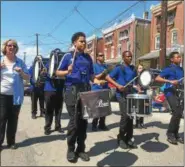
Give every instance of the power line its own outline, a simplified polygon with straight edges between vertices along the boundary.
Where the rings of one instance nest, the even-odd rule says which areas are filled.
[[[54,28],[47,34],[53,34],[61,25],[63,23],[75,12],[75,9],[77,9],[81,2],[80,0],[78,3],[77,1],[77,3],[74,7],[68,14],[69,15],[66,15]]]
[[[115,22],[115,20],[119,18],[119,17],[125,13],[138,4],[142,1],[144,0],[138,0],[138,1],[130,6],[122,12],[117,15],[112,19],[111,20],[104,23],[98,28],[93,31],[93,32],[87,34],[92,34],[98,31],[101,31],[102,28],[107,25],[112,24],[110,23]]]
[[[79,12],[79,11],[76,7],[75,10],[87,23],[95,29],[97,29],[90,21],[83,16],[81,12]]]

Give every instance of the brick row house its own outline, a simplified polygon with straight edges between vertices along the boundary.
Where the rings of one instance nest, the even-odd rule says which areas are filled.
[[[166,40],[166,53],[168,56],[171,51],[175,50],[179,51],[183,56],[184,52],[184,5],[184,1],[168,1],[167,14],[167,21]],[[161,17],[161,4],[157,4],[159,5],[153,6],[151,8],[151,12],[152,16],[151,23],[150,44],[150,52],[139,59],[144,60],[149,62],[151,67],[153,68],[157,68],[159,63],[159,59],[160,53],[159,55],[160,49],[160,35],[161,29],[160,25]],[[167,58],[167,63],[168,65],[169,61]]]
[[[95,57],[98,52],[102,52],[105,54],[106,62],[108,63],[119,62],[121,59],[121,53],[126,50],[130,50],[133,54],[134,56],[133,63],[135,64],[136,61],[138,57],[142,56],[144,54],[149,52],[150,48],[150,25],[151,21],[146,17],[148,17],[148,13],[147,12],[144,14],[144,18],[139,18],[134,15],[132,15],[128,18],[127,19],[115,24],[103,30],[102,31],[102,36],[103,37],[99,38],[94,35],[88,38],[87,39],[87,52],[91,54],[92,58],[93,56]]]
[[[133,64],[137,65],[141,60],[145,67],[157,68],[159,63],[160,39],[161,4],[159,4],[151,7],[151,14],[152,16],[150,21],[148,18],[148,12],[144,12],[143,18],[137,17],[133,14],[128,18],[117,23],[107,28],[102,30],[102,37],[98,37],[95,35],[87,38],[87,51],[92,57],[95,62],[96,60],[96,56],[98,52],[103,52],[105,55],[107,63],[116,63],[121,61],[121,53],[126,50],[130,50],[133,54]],[[184,1],[168,1],[168,7],[167,35],[167,55],[173,50],[175,49],[183,53],[184,45],[184,39],[183,41],[184,33]]]

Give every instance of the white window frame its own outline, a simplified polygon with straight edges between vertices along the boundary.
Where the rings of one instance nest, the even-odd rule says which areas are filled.
[[[129,38],[128,35],[129,37],[129,32],[126,28],[126,30],[120,31],[119,34],[119,41],[124,40]]]
[[[117,56],[120,57],[121,57],[122,50],[122,46],[123,45],[119,44],[117,50],[118,48],[117,53],[118,53]]]
[[[112,46],[111,49],[111,59],[115,58],[114,57],[114,46]]]
[[[104,51],[105,60],[107,60],[107,48],[105,48]]]
[[[113,35],[112,35],[105,37],[105,43],[106,45],[111,44],[112,44],[113,40]]]
[[[159,50],[160,48],[160,35],[156,35],[158,36],[155,36],[155,50]],[[157,41],[157,38],[159,38],[159,41]],[[159,47],[156,46],[159,45]],[[157,44],[157,42],[158,42],[158,43]]]
[[[172,30],[171,35],[171,44],[173,45],[178,44],[178,31],[176,30]],[[175,32],[177,37],[176,38],[176,42],[174,42],[174,36]]]

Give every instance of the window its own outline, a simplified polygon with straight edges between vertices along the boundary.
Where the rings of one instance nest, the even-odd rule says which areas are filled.
[[[123,40],[128,38],[128,32],[129,34],[128,30],[123,30],[125,31],[121,31],[119,34],[119,40]]]
[[[87,48],[88,50],[92,49],[92,42],[91,42],[87,44]]]
[[[105,38],[105,43],[108,44],[112,43],[112,35]]]
[[[118,57],[121,57],[122,49],[121,44],[119,44],[118,47],[118,51],[117,54],[118,52]]]
[[[114,58],[114,46],[112,46],[111,49],[111,58]]]
[[[171,44],[178,44],[178,34],[176,30],[174,30],[173,32],[172,30],[171,39]]]
[[[168,12],[167,21],[168,25],[170,25],[174,23],[175,15],[175,10]]]
[[[107,48],[105,48],[104,51],[105,61],[107,58]]]
[[[131,48],[130,41],[127,41],[127,49],[129,52]]]
[[[155,37],[155,49],[160,49],[160,36],[159,35]]]

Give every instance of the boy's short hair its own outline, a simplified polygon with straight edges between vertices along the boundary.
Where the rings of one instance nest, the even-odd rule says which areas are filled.
[[[179,54],[179,52],[175,51],[174,51],[170,53],[169,56],[170,59],[174,58],[175,54]]]
[[[74,34],[73,35],[71,39],[72,45],[77,39],[78,41],[78,38],[82,36],[82,37],[86,38],[86,37],[85,33],[81,32],[78,32]]]

